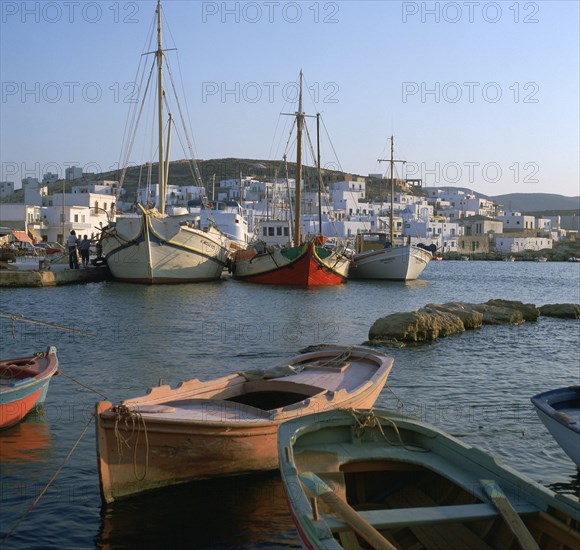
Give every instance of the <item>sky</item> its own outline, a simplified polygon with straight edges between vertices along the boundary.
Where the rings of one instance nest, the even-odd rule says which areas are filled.
[[[302,68],[305,81],[305,113],[323,115],[322,165],[361,175],[386,172],[386,164],[376,161],[389,155],[389,136],[394,135],[396,158],[407,162],[398,166],[398,175],[423,179],[424,186],[461,185],[488,195],[543,192],[574,196],[580,195],[579,30],[579,1],[509,1],[409,2],[393,1],[217,2],[165,0],[162,4],[164,19],[164,45],[167,57],[199,159],[232,157],[277,160],[283,156],[292,118],[280,114],[295,112],[298,75]],[[1,1],[0,29],[0,181],[15,181],[18,188],[23,177],[42,177],[47,170],[63,176],[66,166],[77,165],[92,173],[117,168],[122,155],[126,121],[138,92],[137,68],[141,62],[151,63],[149,40],[156,1]],[[151,137],[137,138],[129,162],[138,164],[152,159]],[[152,134],[153,113],[143,116],[144,135]],[[186,157],[175,137],[171,159]]]

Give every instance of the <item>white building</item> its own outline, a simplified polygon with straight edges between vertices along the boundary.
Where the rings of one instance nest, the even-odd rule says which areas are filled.
[[[56,182],[59,178],[58,174],[57,174],[49,172],[45,173],[42,180],[42,184],[52,184]]]
[[[71,167],[67,167],[65,170],[65,180],[70,181],[82,178],[83,175],[83,171],[81,167],[73,166]]]
[[[168,185],[166,191],[166,206],[179,206],[186,207],[188,202],[192,200],[198,200],[205,195],[205,188],[197,186],[186,186]],[[158,207],[158,202],[159,184],[154,184],[144,188],[137,189],[137,202],[144,205],[149,203],[153,203]]]
[[[14,191],[14,182],[4,181],[5,182],[0,182],[0,198],[2,198],[10,196]]]
[[[517,236],[507,236],[504,234],[496,236],[495,247],[498,252],[507,253],[523,253],[527,251],[538,251],[544,249],[552,249],[552,238]]]
[[[498,219],[503,222],[504,232],[517,231],[531,230],[535,229],[535,216],[525,216],[518,212],[513,212],[507,211],[504,216],[499,216]]]

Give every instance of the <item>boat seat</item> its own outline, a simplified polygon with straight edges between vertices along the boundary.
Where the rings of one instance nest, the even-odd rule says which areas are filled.
[[[362,511],[358,512],[365,520],[379,530],[403,527],[412,527],[418,525],[423,525],[477,521],[498,517],[498,512],[492,504],[486,503],[475,504],[440,506],[433,506],[418,508],[405,508]],[[323,517],[333,533],[351,529],[348,525],[335,517],[329,515]],[[538,508],[528,503],[514,506],[517,513],[521,515],[540,513]]]

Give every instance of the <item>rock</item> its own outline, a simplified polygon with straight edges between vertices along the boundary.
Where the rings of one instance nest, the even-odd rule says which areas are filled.
[[[514,301],[499,299],[493,299],[486,302],[486,306],[487,305],[512,309],[519,311],[522,315],[525,321],[536,321],[540,315],[539,309],[533,304],[525,304],[520,301]]]
[[[564,304],[547,304],[539,307],[540,315],[550,317],[580,319],[580,304],[566,303]]]
[[[483,314],[483,325],[490,325],[515,324],[521,324],[525,321],[523,315],[520,311],[505,307],[501,307],[484,304],[475,304],[474,309]]]
[[[430,341],[443,337],[464,332],[465,328],[460,318],[452,313],[437,311],[428,312],[424,310],[410,313],[397,313],[378,319],[372,326],[369,332],[369,341],[414,342]]]
[[[475,310],[473,304],[458,302],[450,302],[452,303],[440,304],[427,304],[424,309],[427,311],[435,310],[440,312],[451,313],[460,318],[464,326],[464,330],[472,330],[480,328],[483,323],[483,313]]]

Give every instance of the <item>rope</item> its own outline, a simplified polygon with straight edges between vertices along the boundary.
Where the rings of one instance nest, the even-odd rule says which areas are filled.
[[[117,449],[119,456],[123,456],[123,445],[130,449],[129,439],[132,437],[135,431],[135,426],[137,423],[137,434],[133,449],[133,473],[137,481],[143,481],[147,475],[149,464],[149,445],[147,429],[144,418],[140,413],[131,410],[125,405],[117,405],[113,410],[115,417],[114,433],[117,441]],[[139,442],[141,431],[141,423],[143,426],[145,441],[145,469],[142,476],[139,476],[137,472],[137,449]],[[129,418],[131,421],[131,432],[128,437],[124,437],[119,429],[119,424],[123,419],[125,429],[129,430]]]
[[[48,323],[34,320],[26,319],[21,316],[13,315],[0,314],[0,318],[4,318],[12,320],[12,333],[13,339],[15,336],[14,327],[15,327],[14,323],[17,321],[49,327],[72,332],[80,334],[95,337],[98,335],[81,330],[62,326],[51,323]]]
[[[106,400],[108,400],[108,397],[97,390],[86,385],[77,380],[71,376],[65,373],[62,370],[58,369],[57,374],[61,375],[67,378],[76,383],[82,387],[99,395],[105,399]]]
[[[382,415],[377,415],[372,409],[368,412],[359,412],[354,409],[343,409],[354,418],[357,424],[355,431],[356,437],[361,438],[364,432],[369,429],[377,428],[388,445],[395,446],[400,446],[412,452],[430,452],[430,450],[416,445],[409,444],[403,441],[397,425],[392,419]],[[384,431],[380,419],[390,423],[397,437],[398,441],[392,442],[387,436]]]
[[[0,545],[4,544],[10,536],[12,536],[22,522],[29,514],[48,490],[68,461],[76,448],[85,434],[89,426],[95,415],[95,413],[93,413],[87,422],[82,431],[65,458],[63,462],[50,479],[43,489],[30,506],[20,517],[12,528],[0,542]]]

